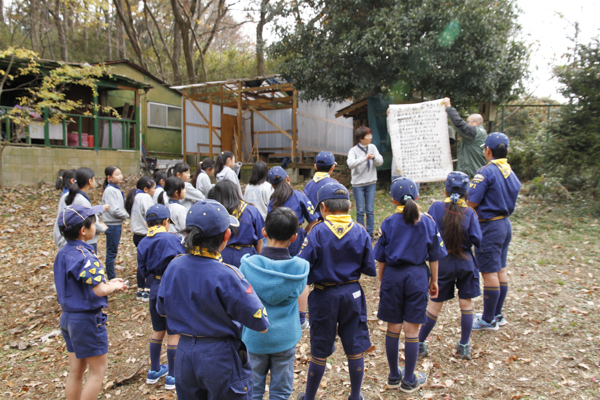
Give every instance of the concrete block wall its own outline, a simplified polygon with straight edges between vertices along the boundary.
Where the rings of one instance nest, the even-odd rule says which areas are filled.
[[[83,167],[87,167],[93,169],[97,177],[103,177],[104,169],[108,166],[115,165],[119,167],[125,175],[140,173],[140,162],[139,151],[135,150],[131,151],[101,150],[97,152],[93,150],[58,148],[7,146],[2,153],[0,168],[0,182],[3,186],[24,185],[33,185],[42,182],[51,183],[55,182],[59,170]]]

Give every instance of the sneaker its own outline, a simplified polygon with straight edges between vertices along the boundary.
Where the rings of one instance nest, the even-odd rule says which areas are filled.
[[[425,342],[419,342],[419,347],[418,358],[421,358],[426,357],[429,355],[427,346]]]
[[[301,325],[302,332],[303,331],[308,330],[310,327],[308,319],[306,319]]]
[[[498,326],[504,326],[508,324],[507,320],[504,318],[502,314],[499,314],[495,316],[496,321],[498,322]],[[481,318],[482,316],[481,312],[474,315],[477,318]]]
[[[478,317],[474,319],[472,327],[473,330],[494,331],[498,330],[498,324],[496,320],[493,320],[493,321],[489,323],[485,321],[482,318]]]
[[[165,389],[168,390],[173,390],[176,388],[174,376],[168,375],[167,375],[165,379]]]
[[[460,359],[471,360],[471,356],[470,343],[465,344],[461,344],[460,341],[457,344],[456,349],[458,353]]]
[[[168,374],[168,365],[161,365],[159,371],[148,370],[147,379],[146,383],[149,384],[156,384],[160,378]]]
[[[418,390],[426,383],[427,379],[427,375],[424,373],[420,372],[416,372],[415,375],[415,380],[413,383],[409,383],[403,380],[400,387],[400,391],[407,393],[412,393]]]
[[[399,378],[389,378],[388,376],[388,387],[391,388],[396,388],[400,387],[402,379],[404,375],[404,371],[405,371],[404,367],[400,367],[399,370],[400,375]]]
[[[305,394],[306,393],[299,393],[297,397],[297,400],[304,400]]]
[[[150,294],[150,292],[148,291],[144,291],[142,294],[142,301],[145,302],[149,302]]]
[[[137,293],[136,291],[136,300],[141,301],[142,301],[143,297],[143,293],[142,291],[138,291]]]

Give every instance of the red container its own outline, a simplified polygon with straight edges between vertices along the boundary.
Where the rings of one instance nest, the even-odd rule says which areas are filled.
[[[88,135],[87,138],[88,147],[93,148],[94,146],[94,136],[92,135]]]

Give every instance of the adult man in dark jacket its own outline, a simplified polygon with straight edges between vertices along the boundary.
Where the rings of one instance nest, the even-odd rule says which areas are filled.
[[[466,122],[462,119],[456,109],[451,106],[450,98],[447,97],[442,100],[446,107],[446,111],[452,123],[456,128],[462,139],[458,154],[457,170],[466,173],[472,178],[478,170],[481,167],[487,163],[484,154],[484,150],[483,146],[487,137],[487,133],[483,125],[483,117],[479,114],[472,114],[467,118]]]

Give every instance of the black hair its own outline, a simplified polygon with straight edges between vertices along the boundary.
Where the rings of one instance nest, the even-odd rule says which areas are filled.
[[[495,159],[506,158],[508,153],[508,149],[505,143],[499,143],[495,149],[490,149],[492,153],[493,158]]]
[[[346,213],[349,211],[351,204],[352,203],[348,200],[344,199],[329,199],[321,202],[320,204],[323,204],[328,208],[329,212],[336,212],[340,211]],[[336,195],[338,191],[342,191],[342,189],[339,189],[336,193]]]
[[[274,191],[271,197],[272,205],[272,209],[275,209],[284,205],[285,203],[293,193],[294,191],[290,184],[284,179],[282,179],[278,183],[274,185]],[[274,179],[280,179],[280,175],[276,175]]]
[[[404,206],[403,215],[404,220],[407,224],[411,225],[415,225],[419,222],[420,218],[420,210],[418,205],[411,197],[406,200],[400,200],[400,204]]]
[[[130,190],[127,194],[125,201],[125,207],[126,211],[130,214],[132,209],[136,194],[136,189],[142,190],[146,189],[150,189],[155,186],[155,181],[151,178],[146,176],[142,176],[137,182],[136,187]]]
[[[167,204],[167,200],[165,199],[165,195],[172,198],[177,191],[181,194],[181,190],[185,189],[185,182],[181,178],[175,177],[168,177],[165,183],[164,190],[158,197],[158,203],[165,205]]]
[[[195,226],[187,226],[186,229],[187,236],[185,237],[184,244],[186,248],[186,252],[189,254],[196,247],[202,248],[206,248],[210,252],[215,253],[219,253],[221,244],[222,244],[225,236],[225,232],[209,237],[205,237],[203,231],[199,228]]]
[[[188,164],[184,162],[179,162],[174,165],[174,166],[169,168],[167,172],[169,178],[173,176],[176,177],[178,173],[183,173],[190,170],[190,168]]]
[[[168,177],[167,172],[163,170],[157,170],[153,175],[153,179],[157,185],[160,185],[160,182],[163,181],[163,185],[160,186],[164,186]]]
[[[442,222],[444,229],[442,232],[442,237],[444,241],[444,244],[448,252],[459,258],[467,259],[468,258],[463,249],[464,235],[462,225],[465,215],[469,208],[462,207],[455,203],[449,202],[451,203],[443,203],[446,210],[443,216]],[[466,201],[467,194],[460,197]]]
[[[165,218],[161,219],[157,219],[152,221],[147,222],[147,226],[150,227],[163,225],[163,222],[167,219]],[[152,213],[147,216],[147,217],[151,217],[152,216],[156,217],[156,213]]]
[[[359,144],[362,139],[373,131],[368,127],[362,126],[358,128],[357,128],[355,132],[354,133],[354,145],[355,145]]]
[[[74,179],[76,171],[74,169],[70,169],[62,172],[62,175],[59,174],[59,176],[55,183],[55,188],[58,190],[63,190],[69,187],[71,179]]]
[[[297,217],[294,211],[287,207],[280,207],[274,210],[273,210],[267,215],[264,226],[267,233],[268,238],[280,241],[285,241],[290,240],[291,237],[298,232],[298,227],[299,225]]]
[[[76,241],[79,237],[80,231],[83,226],[88,229],[95,223],[96,219],[96,215],[89,215],[85,220],[78,224],[71,227],[67,230],[64,230],[65,227],[59,225],[59,230],[61,234],[66,240],[71,241]]]
[[[214,160],[211,158],[206,158],[202,161],[201,166],[202,170],[206,171],[208,169],[214,169],[216,164]]]
[[[215,172],[216,174],[220,173],[223,169],[228,159],[233,158],[234,156],[232,152],[228,151],[222,151],[217,157],[215,168]]]
[[[106,167],[104,172],[105,178],[103,185],[103,189],[106,189],[107,185],[108,187],[109,182],[107,177],[110,176],[112,176],[115,171],[120,168],[114,166],[108,166],[110,167]]]
[[[215,168],[215,161],[211,158],[206,158],[201,162],[199,163],[193,176],[191,179],[191,183],[195,188],[197,184],[197,179],[198,177],[201,173],[201,171],[205,171],[208,169]]]
[[[267,164],[263,161],[256,161],[253,166],[251,175],[248,184],[256,186],[263,184],[267,180],[268,176],[268,168]]]
[[[333,165],[315,164],[316,166],[316,171],[319,172],[329,172]]]
[[[69,189],[69,193],[65,200],[66,205],[71,205],[78,191],[79,190],[86,186],[90,179],[92,179],[96,176],[92,169],[85,167],[80,167],[75,172],[75,183],[71,185]]]
[[[209,191],[208,196],[209,199],[215,200],[222,204],[227,210],[229,214],[232,214],[235,210],[239,208],[241,204],[241,199],[239,195],[238,189],[236,184],[229,180],[223,180],[219,182]]]

